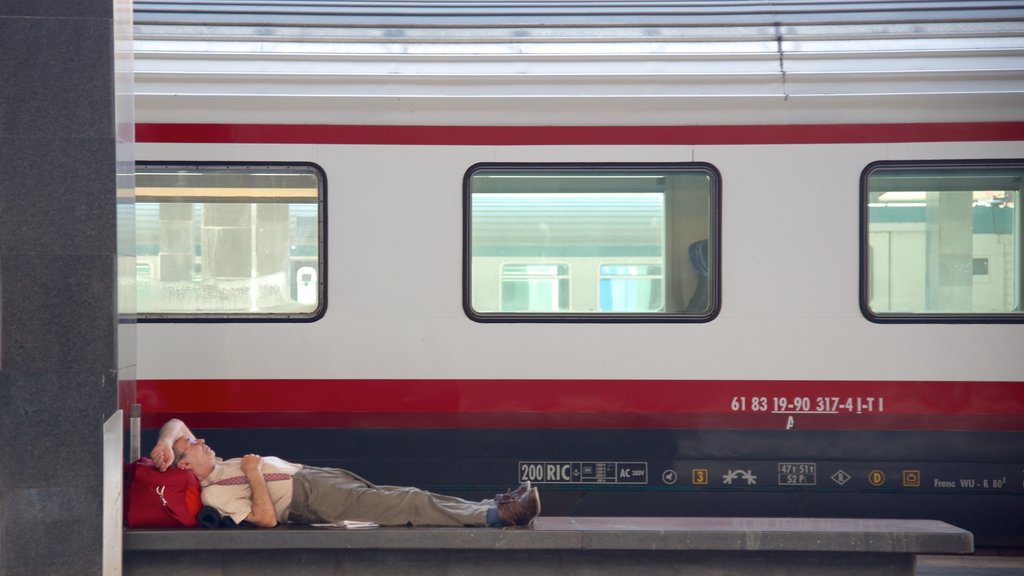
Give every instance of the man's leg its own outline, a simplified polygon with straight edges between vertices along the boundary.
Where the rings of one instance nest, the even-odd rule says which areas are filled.
[[[345,470],[335,469],[305,468],[295,476],[301,487],[293,497],[293,511],[305,522],[340,522],[346,520],[375,522],[381,525],[482,526],[487,525],[487,511],[495,505],[492,501],[473,502],[449,496],[437,495],[412,487],[376,486]]]

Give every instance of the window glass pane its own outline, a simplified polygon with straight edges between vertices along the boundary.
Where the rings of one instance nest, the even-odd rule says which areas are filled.
[[[568,301],[569,297],[568,266],[564,265],[534,264],[506,264],[502,267],[501,290],[501,310],[508,312],[555,312],[569,309]]]
[[[716,231],[717,177],[710,168],[689,166],[572,167],[503,165],[474,168],[467,180],[469,218],[467,247],[470,279],[470,315],[514,318],[518,315],[570,317],[709,318],[716,308],[712,294],[713,267],[708,249]]]
[[[139,164],[136,176],[136,197],[138,312],[140,319],[165,317],[226,318],[310,318],[321,310],[322,284],[321,206],[322,190],[320,173],[310,166],[160,166]]]
[[[1024,166],[1002,165],[982,165],[920,166],[895,164],[874,168],[868,172],[866,195],[867,210],[866,301],[871,312],[878,315],[1013,315],[1021,312],[1021,233],[1020,198]]]
[[[661,265],[634,264],[636,265],[601,265],[600,270],[600,307],[601,311],[618,312],[649,312],[661,310],[663,306],[662,287],[663,281]]]

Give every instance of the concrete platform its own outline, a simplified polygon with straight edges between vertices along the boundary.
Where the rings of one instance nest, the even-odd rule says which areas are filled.
[[[528,529],[464,528],[385,528],[358,530],[288,526],[267,530],[127,530],[124,535],[124,575],[152,575],[190,573],[198,576],[246,574],[257,576],[281,573],[386,575],[539,574],[582,575],[631,574],[642,568],[644,575],[740,575],[775,576],[834,575],[913,576],[917,554],[970,554],[973,550],[972,534],[942,522],[927,520],[811,519],[776,518],[648,518],[541,517]]]
[[[1024,574],[1024,551],[1015,550],[1016,556],[999,556],[979,554],[973,555],[959,555],[955,556],[937,555],[922,556],[918,558],[915,576],[1020,576]]]

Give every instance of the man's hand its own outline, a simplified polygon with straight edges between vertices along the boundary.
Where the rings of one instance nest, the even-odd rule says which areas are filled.
[[[241,470],[247,477],[251,491],[252,509],[246,520],[258,526],[271,528],[277,525],[277,519],[270,495],[269,489],[262,474],[262,467],[263,459],[257,454],[247,454],[242,459],[240,465]]]
[[[150,457],[158,469],[162,472],[172,465],[174,461],[174,455],[173,446],[176,441],[181,438],[193,438],[192,433],[182,421],[177,419],[170,419],[161,429],[158,438],[150,454]]]
[[[250,478],[254,475],[262,476],[262,464],[263,460],[261,456],[254,454],[247,454],[242,458],[240,466],[241,470],[246,476]]]
[[[162,472],[166,470],[174,461],[174,455],[172,446],[170,443],[162,442],[158,442],[151,451],[150,456],[157,468]]]

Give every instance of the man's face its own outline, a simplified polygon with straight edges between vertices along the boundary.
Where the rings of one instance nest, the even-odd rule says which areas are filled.
[[[206,445],[203,439],[190,438],[180,438],[174,443],[173,448],[179,468],[191,469],[198,465],[206,465],[210,464],[215,456],[215,452],[210,447]]]

